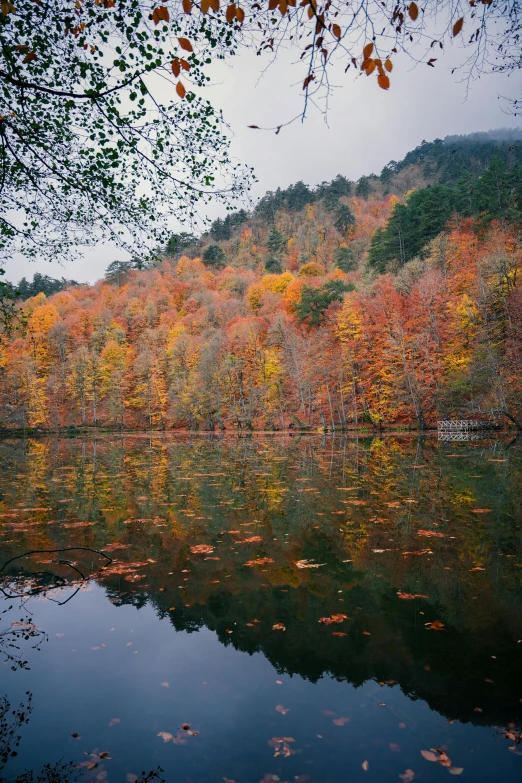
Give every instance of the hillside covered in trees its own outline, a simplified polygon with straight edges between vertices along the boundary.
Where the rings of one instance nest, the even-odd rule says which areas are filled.
[[[522,429],[522,315],[520,227],[522,223],[522,133],[502,131],[423,143],[403,159],[355,183],[341,175],[312,189],[302,182],[264,195],[250,214],[242,209],[214,222],[204,236],[175,235],[153,263],[142,269],[139,261],[111,263],[105,279],[92,286],[74,284],[55,293],[17,289],[17,317],[3,332],[0,356],[0,422],[5,428],[95,426],[212,429],[257,429],[431,426],[441,417],[503,412],[506,422]]]

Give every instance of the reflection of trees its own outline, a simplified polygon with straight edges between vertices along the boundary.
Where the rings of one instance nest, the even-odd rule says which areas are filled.
[[[51,441],[43,448],[1,444],[0,451],[10,458],[9,473],[20,475],[16,489],[2,479],[4,522],[21,502],[36,509],[27,525],[22,514],[14,514],[5,551],[15,555],[25,549],[46,549],[76,545],[101,550],[114,547],[114,566],[99,575],[113,604],[153,602],[160,617],[168,618],[177,630],[194,631],[205,625],[223,642],[247,653],[262,652],[277,669],[315,680],[326,675],[358,685],[367,680],[395,680],[410,697],[423,699],[447,717],[498,724],[521,716],[522,676],[516,658],[522,645],[516,646],[521,620],[521,571],[519,567],[522,471],[519,448],[513,444],[508,453],[487,440],[479,445],[441,444],[429,439],[392,438],[175,439],[126,437],[95,442]],[[317,619],[341,610],[353,618],[341,626],[347,637],[334,637]],[[204,542],[214,545],[218,562],[191,555],[190,546]],[[263,536],[259,544],[243,546],[230,530]],[[295,566],[303,557],[328,565],[313,573]],[[422,603],[396,599],[399,590],[430,595]],[[438,634],[424,629],[424,620],[442,620],[447,630]],[[271,558],[264,570],[243,566],[250,558]],[[444,538],[418,539],[419,527],[444,533]],[[402,555],[430,545],[433,555]],[[274,622],[284,622],[287,631],[279,634],[271,631]],[[492,673],[491,655],[504,663]],[[488,514],[471,514],[474,507],[492,509]],[[191,569],[188,583],[181,582],[183,569]],[[484,713],[473,713],[478,703]]]

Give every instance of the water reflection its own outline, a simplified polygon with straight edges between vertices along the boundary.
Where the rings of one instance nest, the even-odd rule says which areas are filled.
[[[232,439],[124,436],[85,441],[73,440],[4,441],[0,446],[2,546],[3,561],[29,550],[70,549],[65,555],[35,554],[9,564],[7,572],[20,578],[44,570],[71,581],[71,567],[91,576],[117,610],[145,609],[178,632],[212,631],[224,649],[251,655],[258,653],[282,675],[296,675],[313,684],[324,678],[358,687],[373,682],[384,694],[397,693],[422,702],[450,721],[503,728],[522,719],[521,483],[521,445],[498,440],[441,444],[434,438],[388,437],[367,439],[263,437]],[[274,744],[271,750],[284,758],[293,754],[292,744]],[[423,774],[435,774],[442,765],[432,758]],[[71,546],[103,551],[114,560],[109,564],[98,554]],[[81,591],[82,608],[92,593]],[[333,710],[334,721],[345,717]]]

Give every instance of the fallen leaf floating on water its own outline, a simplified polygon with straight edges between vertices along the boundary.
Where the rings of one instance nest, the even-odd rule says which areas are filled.
[[[197,737],[200,733],[197,731],[190,730],[190,724],[182,724],[178,730],[175,735],[168,732],[159,732],[157,736],[161,737],[165,743],[172,742],[175,744],[182,745],[187,744],[186,736],[192,736]]]
[[[444,625],[441,621],[435,620],[435,621],[427,623],[425,625],[428,630],[434,630],[438,631],[440,630],[444,630]]]
[[[493,510],[486,508],[477,508],[471,510],[471,513],[478,514],[489,513]]]
[[[347,635],[346,633],[342,632],[332,632],[332,635],[338,637],[346,637]]]
[[[193,545],[195,546],[190,547],[190,551],[195,554],[210,554],[214,551],[214,547],[210,545],[206,544]]]
[[[329,617],[321,617],[318,622],[325,625],[329,625],[335,623],[341,623],[345,620],[350,619],[347,615],[343,614],[334,614]]]
[[[303,559],[296,562],[295,564],[299,569],[303,569],[318,568],[326,565],[326,563],[313,563],[313,561],[309,559]]]
[[[126,775],[126,779],[127,783],[137,783],[137,782],[139,778],[135,774],[129,773]]]
[[[429,751],[425,750],[420,751],[424,759],[428,761],[438,763],[447,768],[450,772],[450,774],[459,775],[463,770],[463,768],[453,767],[451,760],[443,749],[439,748],[431,748]]]
[[[243,544],[250,543],[258,543],[262,541],[263,540],[261,536],[252,536],[239,541],[237,542]]]
[[[162,681],[161,686],[165,688],[169,688],[169,683],[167,682],[163,682]]]
[[[71,737],[75,739],[81,739],[80,735],[76,732],[71,734]]]
[[[286,628],[284,624],[282,623],[277,623],[272,626],[272,630],[279,630],[286,631]]]
[[[364,762],[363,760],[362,766],[361,764],[363,770],[366,771],[368,771],[369,767],[369,764],[367,760],[365,760]]]
[[[518,743],[522,743],[522,731],[515,731],[515,723],[509,723],[507,728],[502,728],[501,731],[505,738],[511,741]]]
[[[290,747],[290,743],[294,743],[295,739],[291,737],[273,737],[268,742],[269,747],[275,748],[274,757],[282,756],[284,757],[288,757],[296,754],[296,750]]]
[[[117,542],[115,542],[102,547],[103,551],[107,552],[116,551],[114,550],[124,549],[132,547],[132,544],[125,544]]]
[[[404,772],[405,773],[399,774],[399,776],[403,782],[404,783],[411,783],[415,776],[414,770],[408,769]]]
[[[110,727],[114,725],[118,724],[122,721],[118,718],[112,718],[108,725]]]
[[[290,710],[290,708],[285,708],[283,705],[279,704],[275,707],[275,710],[283,715],[286,715]]]
[[[431,549],[421,549],[423,550],[407,551],[402,552],[403,557],[404,556],[411,555],[426,555],[424,554],[432,555],[433,553]]]
[[[244,565],[245,566],[252,567],[255,565],[264,565],[269,563],[273,563],[275,561],[271,558],[266,557],[264,558],[259,558],[247,561]]]
[[[413,594],[401,592],[397,592],[397,595],[399,599],[407,600],[411,600],[419,598],[425,599],[429,599],[427,595],[419,594]]]
[[[445,537],[446,534],[442,533],[438,531],[426,530],[422,529],[417,531],[419,536],[428,537],[435,537],[440,538]]]
[[[332,722],[336,725],[339,726],[343,726],[350,721],[350,719],[346,717],[340,717],[338,718],[334,718]]]

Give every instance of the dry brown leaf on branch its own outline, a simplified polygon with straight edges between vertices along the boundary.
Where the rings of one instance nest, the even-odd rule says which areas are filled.
[[[178,40],[179,44],[183,50],[190,52],[193,52],[193,48],[192,45],[188,39],[183,37],[179,37]]]
[[[234,21],[236,13],[236,7],[235,3],[232,3],[228,5],[226,10],[225,15],[227,22],[231,23]]]
[[[458,35],[461,31],[463,27],[464,18],[462,16],[461,18],[457,20],[453,27],[453,35],[454,37]]]

